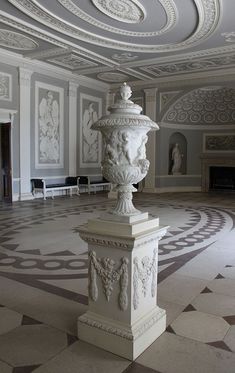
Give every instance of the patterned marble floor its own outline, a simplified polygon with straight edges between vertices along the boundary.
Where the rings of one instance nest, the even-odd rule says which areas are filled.
[[[80,341],[76,338],[76,319],[87,309],[87,246],[78,236],[77,229],[79,225],[109,209],[114,202],[103,193],[94,195],[83,194],[79,197],[69,197],[15,203],[11,206],[1,205],[0,214],[0,373],[6,373],[72,373],[83,372],[152,373],[156,372],[165,373],[235,373],[235,367],[235,204],[235,194],[202,194],[198,193],[150,195],[140,193],[135,195],[135,205],[143,211],[149,211],[152,216],[159,216],[161,225],[171,225],[168,233],[160,243],[159,252],[159,271],[158,304],[167,311],[167,331],[156,341],[133,363]]]

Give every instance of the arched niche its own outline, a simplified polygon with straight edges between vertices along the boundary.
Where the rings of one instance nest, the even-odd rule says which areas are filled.
[[[182,133],[178,132],[175,132],[170,136],[169,141],[169,162],[168,173],[171,175],[175,175],[186,174],[187,172],[187,141],[185,137]],[[175,171],[173,167],[175,162],[174,161],[173,157],[175,152],[176,152],[176,148],[178,148],[177,150],[180,154],[181,163],[180,167],[176,170]]]

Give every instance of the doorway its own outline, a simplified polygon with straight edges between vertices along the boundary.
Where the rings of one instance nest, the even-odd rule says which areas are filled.
[[[11,123],[4,123],[0,124],[0,201],[5,202],[12,202],[12,178],[11,155]]]

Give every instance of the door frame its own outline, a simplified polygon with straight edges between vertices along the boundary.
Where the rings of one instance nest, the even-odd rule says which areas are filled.
[[[14,117],[17,112],[17,110],[5,109],[0,108],[0,127],[1,125],[1,124],[5,124],[9,123],[10,125],[10,130],[9,128],[10,134],[10,142],[9,140],[10,148],[10,160],[11,178],[11,203],[13,200],[13,147],[12,134]]]

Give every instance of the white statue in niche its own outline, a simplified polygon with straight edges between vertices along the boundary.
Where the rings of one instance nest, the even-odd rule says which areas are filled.
[[[46,97],[42,98],[42,99],[39,105],[39,140],[40,162],[43,163],[59,163],[60,150],[59,147],[59,135],[60,137],[59,128],[59,105],[56,99],[55,101],[52,91],[48,91]]]
[[[88,162],[97,162],[98,154],[98,132],[91,129],[92,124],[96,122],[98,120],[98,116],[97,113],[94,108],[94,103],[90,102],[88,106],[88,109],[85,109],[83,116],[82,130],[83,132],[83,161],[84,163]]]
[[[176,143],[173,148],[172,150],[172,154],[171,158],[173,162],[172,170],[171,170],[173,175],[177,174],[181,174],[180,169],[181,169],[182,161],[183,154],[180,151],[179,145],[180,144]]]

